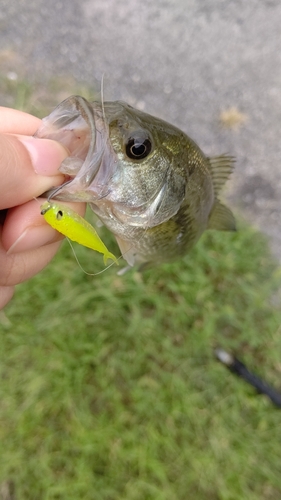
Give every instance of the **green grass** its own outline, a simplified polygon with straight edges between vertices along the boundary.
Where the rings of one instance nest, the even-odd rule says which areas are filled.
[[[213,358],[213,349],[218,345],[233,350],[270,382],[280,387],[281,309],[277,307],[276,287],[280,281],[280,270],[272,264],[263,238],[247,226],[235,234],[206,233],[192,253],[181,262],[156,268],[141,275],[132,272],[118,278],[115,266],[95,278],[81,272],[66,241],[53,263],[33,280],[19,287],[15,298],[2,316],[1,332],[0,483],[9,480],[15,483],[17,499],[49,500],[60,499],[127,500],[246,499],[275,499],[281,496],[280,413],[264,396],[257,396],[253,389],[227,371]],[[82,265],[90,272],[102,270],[102,257],[78,246],[76,250]],[[111,236],[106,242],[116,251]]]
[[[245,362],[270,383],[281,389],[281,323],[280,286],[281,270],[272,262],[265,239],[251,228],[241,224],[236,234],[210,232],[205,234],[193,251],[182,261],[150,270],[141,275],[133,271],[121,277],[116,276],[116,266],[95,277],[86,276],[79,268],[66,241],[51,265],[29,282],[19,286],[15,298],[0,316],[0,499],[4,500],[4,489],[14,484],[17,500],[238,500],[277,499],[281,497],[280,412],[265,398],[230,373],[214,359],[213,349],[220,346],[237,353]],[[1,77],[1,88],[7,105],[27,110],[41,116],[66,96],[78,92],[88,96],[96,93],[56,81],[47,84],[45,89]],[[103,267],[101,256],[76,245],[79,261],[88,272],[99,272]],[[113,239],[103,228],[106,243],[113,252],[118,252]]]

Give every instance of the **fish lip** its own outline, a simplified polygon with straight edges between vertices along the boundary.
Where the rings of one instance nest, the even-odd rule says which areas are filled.
[[[110,143],[108,126],[103,107],[99,102],[90,102],[79,96],[73,96],[60,103],[51,114],[43,120],[43,124],[36,133],[36,137],[49,137],[62,142],[69,142],[70,155],[61,165],[59,171],[69,178],[60,186],[47,191],[44,196],[62,201],[85,202],[95,202],[106,197],[110,193],[109,184],[116,168],[115,153]],[[82,144],[83,157],[79,156],[79,141],[80,137],[75,135],[75,127],[76,123],[79,130],[83,129]],[[77,155],[71,148],[73,136],[76,140]],[[89,142],[88,149],[84,144],[88,137]]]

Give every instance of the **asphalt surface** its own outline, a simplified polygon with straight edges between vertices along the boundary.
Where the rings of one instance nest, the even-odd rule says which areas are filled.
[[[228,152],[237,157],[236,171],[228,185],[227,195],[230,206],[270,236],[273,253],[281,260],[281,170],[280,166],[281,80],[281,3],[277,0],[238,0],[234,1],[212,0],[201,2],[194,0],[121,0],[72,0],[0,0],[0,67],[7,54],[11,54],[9,70],[36,82],[60,76],[99,87],[102,74],[105,78],[105,99],[122,99],[139,108],[170,121],[181,128],[196,141],[208,156]]]

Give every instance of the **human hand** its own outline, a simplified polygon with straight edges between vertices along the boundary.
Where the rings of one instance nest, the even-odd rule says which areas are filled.
[[[0,309],[4,307],[13,296],[15,285],[29,279],[43,269],[53,257],[59,248],[62,236],[48,225],[40,213],[40,206],[44,200],[42,199],[38,201],[34,199],[52,187],[60,185],[64,180],[64,176],[58,172],[59,166],[68,153],[62,145],[52,140],[34,138],[33,135],[40,126],[41,120],[31,115],[16,110],[0,107],[0,252]],[[71,206],[82,216],[85,211],[85,204],[76,204]]]

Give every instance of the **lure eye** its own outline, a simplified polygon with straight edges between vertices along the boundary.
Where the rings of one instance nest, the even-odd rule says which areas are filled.
[[[61,220],[63,216],[63,212],[61,210],[58,210],[57,214],[56,212],[56,218],[59,222]]]
[[[152,143],[151,143],[150,139],[146,138],[145,139],[140,137],[130,137],[126,146],[126,153],[129,158],[139,160],[144,158],[148,156],[151,151],[152,147]]]

